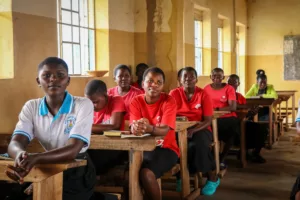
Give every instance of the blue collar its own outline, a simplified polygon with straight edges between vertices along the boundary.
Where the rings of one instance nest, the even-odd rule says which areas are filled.
[[[66,95],[62,105],[59,110],[55,117],[53,118],[57,118],[61,115],[59,114],[67,114],[71,113],[71,112],[73,108],[74,101],[73,100],[73,96],[71,95],[66,91],[65,93]],[[49,111],[46,102],[46,97],[43,97],[43,98],[39,106],[39,115],[43,116],[47,115]]]

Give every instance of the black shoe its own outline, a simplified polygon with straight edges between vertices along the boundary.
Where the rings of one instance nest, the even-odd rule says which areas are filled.
[[[266,160],[259,154],[253,154],[252,157],[251,161],[255,163],[260,163],[261,164],[266,163]]]

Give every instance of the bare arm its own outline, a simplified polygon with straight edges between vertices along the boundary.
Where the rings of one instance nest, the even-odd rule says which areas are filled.
[[[229,106],[221,108],[218,109],[221,111],[236,111],[237,105],[236,101],[232,100],[228,100],[228,102]]]
[[[119,130],[121,127],[123,120],[124,116],[124,112],[114,112],[111,117],[111,124],[93,124],[92,129],[92,133],[99,134],[100,134],[104,131],[111,130]]]
[[[29,143],[29,141],[27,137],[23,135],[14,135],[8,146],[8,153],[11,158],[15,159],[17,155],[21,152],[27,151],[26,150],[26,149]]]
[[[203,119],[203,121],[199,122],[198,123],[195,127],[191,128],[193,129],[193,132],[197,132],[208,128],[211,124],[212,120],[212,116],[204,116]]]

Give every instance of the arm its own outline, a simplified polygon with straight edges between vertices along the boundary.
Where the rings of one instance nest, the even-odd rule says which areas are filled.
[[[253,84],[249,91],[246,93],[245,97],[248,98],[252,97],[253,96],[257,96],[257,92],[258,92],[256,88],[256,84]]]
[[[300,122],[296,122],[297,135],[298,134],[300,134]]]
[[[196,126],[192,128],[193,132],[197,132],[208,128],[211,124],[212,120],[212,116],[205,116],[204,115],[203,120],[204,121],[198,122]]]
[[[149,122],[147,119],[143,118],[137,121],[134,121],[131,126],[131,131],[133,134],[137,134],[138,132],[149,133],[154,136],[165,136],[168,132],[170,129],[171,128],[167,125],[160,124],[160,126],[156,126],[149,124]]]
[[[263,94],[262,97],[265,98],[272,98],[277,99],[278,97],[278,96],[273,86],[271,85],[269,85],[267,89],[267,94]]]
[[[221,111],[236,111],[237,105],[236,101],[234,100],[228,100],[228,102],[229,106],[221,108],[218,109]]]
[[[99,134],[100,134],[104,131],[111,130],[120,130],[123,120],[124,116],[124,112],[114,112],[111,117],[111,124],[93,124],[92,129],[92,133]]]

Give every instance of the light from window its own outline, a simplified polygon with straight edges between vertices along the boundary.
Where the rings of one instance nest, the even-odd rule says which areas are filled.
[[[194,28],[195,42],[195,68],[197,72],[198,75],[202,75],[203,67],[203,43],[202,38],[203,40],[202,33],[202,21],[196,20],[194,22]]]
[[[223,68],[223,30],[222,28],[218,28],[218,68]]]
[[[69,73],[73,75],[79,75],[86,74],[86,71],[95,70],[95,39],[94,10],[94,0],[58,0],[58,28],[59,56],[64,59],[67,63],[69,67]]]
[[[239,65],[240,67],[239,56],[239,34],[237,31],[236,38],[236,74],[239,75],[240,68]]]

